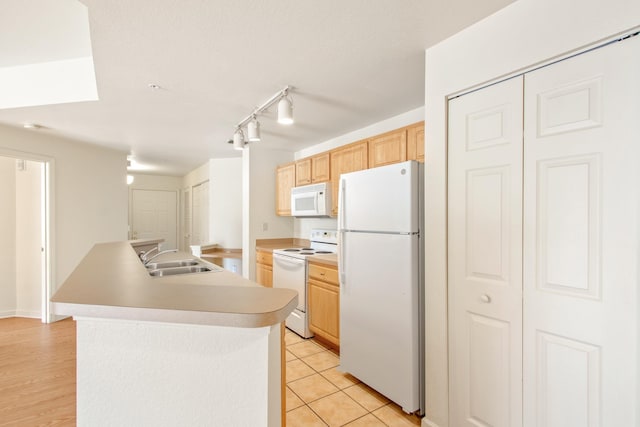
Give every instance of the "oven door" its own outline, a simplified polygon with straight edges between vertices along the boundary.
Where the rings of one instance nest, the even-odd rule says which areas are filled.
[[[306,312],[307,301],[306,288],[307,275],[305,259],[300,259],[274,253],[273,258],[273,288],[284,288],[291,289],[298,292],[298,304],[297,309],[303,312]]]

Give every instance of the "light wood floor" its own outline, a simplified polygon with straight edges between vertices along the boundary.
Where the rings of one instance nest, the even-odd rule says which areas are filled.
[[[76,346],[75,321],[68,319],[51,324],[43,324],[39,319],[9,318],[0,320],[0,426],[74,426],[76,422]]]

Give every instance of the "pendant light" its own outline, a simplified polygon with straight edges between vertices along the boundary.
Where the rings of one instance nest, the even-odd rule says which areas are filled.
[[[252,119],[253,120],[249,122],[247,126],[248,136],[248,141],[251,142],[258,142],[261,140],[260,133],[260,123],[259,123],[254,115]]]
[[[244,136],[242,130],[239,128],[237,128],[235,134],[234,132],[233,141],[233,145],[234,149],[239,150],[243,150],[245,142],[244,141]]]
[[[294,122],[293,117],[293,110],[292,101],[288,97],[288,93],[289,92],[285,91],[283,96],[278,103],[278,120],[277,118],[278,123],[286,125],[290,125]]]

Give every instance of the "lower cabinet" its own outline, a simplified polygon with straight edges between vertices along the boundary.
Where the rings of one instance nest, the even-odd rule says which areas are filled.
[[[308,281],[310,328],[317,336],[339,347],[340,343],[339,338],[339,315],[340,311],[338,271],[336,267],[325,264],[316,263],[310,260],[309,264]]]
[[[268,251],[260,250],[256,250],[256,282],[266,287],[272,287],[273,283],[272,264],[272,252]]]

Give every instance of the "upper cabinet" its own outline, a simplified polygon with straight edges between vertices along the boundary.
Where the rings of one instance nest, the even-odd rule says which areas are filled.
[[[407,128],[407,160],[416,160],[424,163],[424,122],[419,122]]]
[[[331,179],[330,170],[330,152],[325,152],[312,157],[311,159],[312,165],[311,171],[312,173],[312,183],[326,182]]]
[[[328,151],[317,155],[299,160],[295,162],[296,174],[296,186],[307,185],[322,182],[330,181],[330,156]]]
[[[340,147],[330,152],[332,196],[332,215],[337,215],[338,211],[338,187],[340,174],[366,169],[368,168],[368,142],[366,140]]]
[[[312,183],[312,163],[311,158],[306,158],[295,162],[295,173],[296,177],[295,184],[297,186],[307,185]]]
[[[291,189],[296,185],[296,165],[294,162],[279,166],[276,170],[276,193],[277,197],[276,204],[276,214],[280,216],[291,216]]]
[[[396,163],[402,162],[407,160],[407,128],[403,128],[371,138],[368,142],[368,167],[371,168]]]

